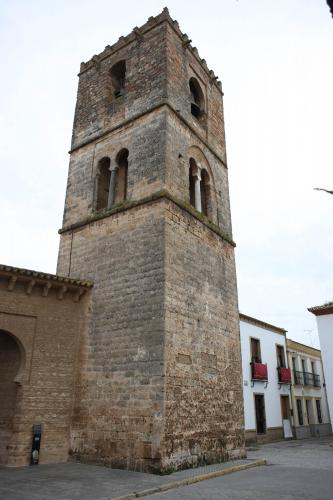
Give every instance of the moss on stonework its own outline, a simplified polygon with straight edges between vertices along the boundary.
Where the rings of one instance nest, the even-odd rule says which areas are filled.
[[[124,211],[162,198],[165,198],[174,203],[181,208],[200,221],[223,239],[235,247],[236,245],[231,236],[221,231],[221,229],[203,214],[195,209],[190,203],[182,201],[173,196],[166,190],[161,190],[139,200],[126,200],[113,206],[109,209],[104,209],[94,212],[89,216],[82,220],[76,223],[66,227],[66,226],[58,231],[61,234],[71,230],[77,229],[85,225]]]

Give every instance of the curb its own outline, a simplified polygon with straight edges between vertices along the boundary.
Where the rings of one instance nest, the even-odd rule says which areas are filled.
[[[196,483],[240,471],[260,466],[267,465],[266,459],[260,459],[247,464],[242,464],[219,470],[180,480],[164,484],[160,486],[147,489],[136,492],[132,492],[124,496],[119,497],[115,498],[111,498],[108,500],[133,500],[137,498],[148,496],[157,493],[159,493]]]

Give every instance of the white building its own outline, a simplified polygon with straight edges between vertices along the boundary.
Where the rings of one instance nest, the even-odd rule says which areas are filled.
[[[312,347],[287,339],[287,346],[288,362],[291,369],[293,382],[292,387],[293,425],[294,435],[297,438],[303,438],[327,435],[331,433],[331,427],[325,387],[325,381],[321,358],[321,351]]]
[[[310,308],[309,309],[316,317],[322,357],[324,371],[326,378],[326,388],[329,408],[331,419],[333,415],[333,302],[330,302],[323,305]]]
[[[290,396],[291,370],[287,368],[286,335],[285,330],[240,313],[240,326],[242,361],[245,423],[245,433],[247,443],[254,442],[267,442],[292,437],[291,424],[291,403]]]

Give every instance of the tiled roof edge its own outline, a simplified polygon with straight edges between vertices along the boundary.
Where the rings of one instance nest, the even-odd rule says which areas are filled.
[[[316,315],[333,314],[333,303],[332,301],[324,304],[323,305],[315,306],[308,308],[308,311]]]
[[[260,320],[244,314],[243,313],[239,313],[239,319],[249,323],[252,324],[263,327],[265,329],[271,330],[278,333],[285,335],[287,331],[287,330],[284,329]]]
[[[63,284],[68,284],[74,286],[87,288],[91,288],[93,285],[93,283],[89,281],[80,280],[53,274],[36,271],[22,268],[14,267],[8,265],[0,264],[0,275],[2,271],[3,272],[15,275],[38,279],[44,281],[52,281],[57,282]]]

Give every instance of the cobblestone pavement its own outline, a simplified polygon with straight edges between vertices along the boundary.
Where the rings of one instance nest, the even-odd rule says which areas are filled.
[[[266,458],[268,465],[243,471],[230,475],[181,488],[168,492],[149,496],[150,500],[236,500],[289,500],[293,499],[302,500],[333,500],[333,448],[328,445],[333,442],[333,436],[323,438],[291,441],[285,441],[261,446],[248,452],[248,458]]]

